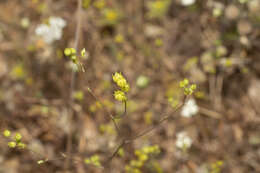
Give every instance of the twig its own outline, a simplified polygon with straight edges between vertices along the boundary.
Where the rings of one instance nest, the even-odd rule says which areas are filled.
[[[131,138],[127,139],[127,138],[122,140],[122,142],[118,145],[116,149],[106,162],[105,164],[108,165],[109,162],[113,160],[112,159],[116,156],[120,149],[124,147],[124,145],[128,144],[132,142],[145,135],[146,135],[151,132],[158,128],[162,123],[171,118],[174,114],[175,113],[184,105],[187,98],[186,96],[185,96],[182,102],[182,103],[179,104],[174,110],[172,114],[164,116],[158,123],[146,129],[135,136]]]
[[[124,101],[124,111],[121,115],[115,116],[114,115],[114,119],[120,119],[124,117],[126,115],[127,111],[127,101]]]
[[[77,22],[75,36],[74,49],[75,47],[76,52],[78,52],[78,48],[80,35],[81,29],[81,14],[82,4],[82,0],[78,0],[77,9]],[[74,97],[73,99],[73,94],[75,87],[75,82],[76,74],[74,70],[72,70],[71,78],[70,83],[70,103],[68,108],[69,118],[69,122],[72,122],[73,111],[71,106],[73,105]],[[72,136],[71,127],[70,125],[69,129],[67,141],[67,148],[66,150],[67,156],[70,156],[71,152],[72,144]],[[71,157],[66,157],[65,160],[64,164],[64,168],[65,170],[69,168],[70,167],[70,163],[69,158]]]
[[[221,118],[221,114],[217,112],[207,109],[208,108],[199,107],[199,112],[212,118],[219,119]]]
[[[122,141],[119,145],[118,145],[116,149],[113,153],[108,159],[106,162],[107,165],[116,155],[119,151],[127,142],[125,139],[123,140]]]
[[[215,75],[210,75],[209,78],[209,91],[211,103],[211,105],[212,103],[215,108],[215,104],[216,90],[216,80]]]
[[[221,73],[217,75],[216,80],[216,104],[215,102],[217,110],[220,110],[222,106],[222,97],[223,81],[223,74]]]
[[[87,90],[96,101],[102,105],[102,107],[105,111],[110,117],[110,118],[112,121],[114,125],[118,135],[120,134],[120,130],[115,120],[116,119],[118,118],[114,116],[113,116],[107,108],[106,110],[106,107],[101,101],[93,92],[88,86]],[[127,114],[126,113],[126,101],[125,104],[124,108],[124,113],[123,115]]]
[[[147,129],[137,135],[131,139],[129,140],[132,141],[133,141],[151,132],[156,129],[164,122],[172,117],[174,113],[176,113],[185,103],[186,98],[185,97],[184,101],[175,108],[172,114],[164,116],[158,123]]]

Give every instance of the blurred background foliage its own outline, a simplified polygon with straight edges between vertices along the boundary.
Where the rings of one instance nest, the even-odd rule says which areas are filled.
[[[174,113],[174,118],[152,133],[137,140],[123,148],[113,160],[109,172],[135,172],[152,173],[171,172],[186,173],[190,172],[203,173],[212,173],[225,172],[229,173],[260,172],[260,118],[259,114],[260,96],[260,0],[131,0],[127,1],[113,0],[82,0],[81,27],[79,43],[79,50],[86,49],[86,55],[79,60],[86,70],[76,74],[75,89],[73,93],[74,103],[69,103],[70,94],[71,69],[75,69],[69,58],[64,55],[64,49],[74,46],[77,21],[77,0],[71,0],[0,0],[0,128],[2,133],[5,128],[22,134],[24,143],[30,148],[50,159],[59,158],[62,153],[66,153],[68,134],[72,133],[72,152],[75,157],[82,158],[83,162],[74,163],[64,171],[64,159],[57,159],[44,164],[38,165],[39,156],[27,151],[9,149],[1,135],[0,142],[0,172],[9,173],[46,172],[104,172],[99,161],[108,157],[118,144],[118,137],[106,109],[118,116],[124,112],[124,105],[114,100],[113,93],[115,87],[112,82],[112,74],[117,71],[123,72],[131,88],[128,94],[127,115],[118,121],[123,136],[131,136],[157,122],[166,114],[173,114],[174,107],[181,101],[182,91],[179,87],[179,83],[184,77],[197,84],[197,89],[193,96],[191,116],[185,117],[180,112]],[[184,150],[177,147],[178,134],[183,132],[185,141]],[[155,147],[156,153],[151,155],[142,151],[150,147]],[[94,99],[88,91],[89,87],[101,101],[101,103]],[[73,119],[69,118],[68,106],[73,108]]]

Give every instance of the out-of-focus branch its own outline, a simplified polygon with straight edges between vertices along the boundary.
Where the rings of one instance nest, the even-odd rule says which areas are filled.
[[[144,136],[160,127],[161,124],[173,117],[177,111],[181,109],[183,105],[184,105],[187,98],[187,96],[186,95],[183,99],[183,100],[174,110],[170,115],[165,115],[162,119],[161,117],[160,121],[153,125],[154,126],[149,127],[136,135],[134,137],[127,139],[127,138],[122,140],[120,144],[118,145],[116,149],[113,153],[108,159],[105,163],[105,165],[108,165],[111,160],[116,156],[120,149],[124,147],[125,145],[130,143],[138,139],[143,136]]]
[[[81,22],[82,4],[82,0],[78,0],[76,16],[77,20],[75,36],[74,49],[75,47],[76,52],[78,52],[79,46],[78,48],[81,29]],[[68,110],[69,122],[72,123],[73,111],[71,106],[72,106],[74,101],[73,94],[73,93],[75,89],[76,72],[73,69],[71,73],[70,88],[70,97]],[[69,168],[70,166],[70,159],[72,144],[72,136],[71,127],[70,125],[68,135],[67,142],[66,155],[69,156],[65,158],[64,167],[65,170]]]

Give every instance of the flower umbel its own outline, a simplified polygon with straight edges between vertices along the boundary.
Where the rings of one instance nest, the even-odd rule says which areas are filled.
[[[127,100],[126,92],[128,92],[130,88],[130,87],[123,75],[120,73],[116,72],[116,73],[112,75],[113,80],[117,85],[120,89],[121,90],[116,90],[114,93],[114,95],[115,99],[122,102],[126,102]]]
[[[11,137],[11,131],[7,130],[4,130],[3,135],[10,140],[11,140],[11,141],[7,143],[8,147],[13,148],[25,149],[26,148],[26,144],[25,144],[21,141],[22,139],[22,135],[20,133],[16,133],[15,136]]]
[[[77,52],[75,48],[65,48],[64,50],[64,54],[71,59],[72,63],[76,66],[76,71],[78,71],[78,69],[81,69],[82,72],[85,72],[85,69],[82,62],[81,63],[80,59],[81,58],[85,58],[86,54],[86,51],[84,47],[81,51],[81,56],[80,58],[77,56]]]
[[[100,160],[98,155],[94,155],[90,157],[85,159],[85,161],[84,159],[85,164],[91,164],[97,167],[101,167],[101,165]]]
[[[197,87],[196,84],[190,84],[189,86],[189,80],[185,78],[183,81],[181,81],[179,85],[180,85],[180,88],[183,88],[184,92],[184,93],[186,96],[191,95],[192,95],[194,91],[195,91]]]
[[[113,76],[112,74],[113,81],[118,85],[116,86],[119,86],[122,91],[127,92],[128,92],[130,88],[129,85],[124,77],[121,73],[116,72]]]
[[[156,155],[160,153],[160,149],[158,145],[155,145],[151,146],[144,146],[143,148],[135,150],[135,154],[137,157],[137,159],[131,160],[130,163],[125,166],[125,169],[127,173],[141,173],[141,170],[140,170],[151,157]]]
[[[127,100],[127,98],[124,92],[119,90],[118,90],[114,92],[114,96],[116,100],[121,101],[122,101],[122,102]]]

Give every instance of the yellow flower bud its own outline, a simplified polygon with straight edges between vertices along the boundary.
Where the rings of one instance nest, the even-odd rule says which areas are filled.
[[[15,148],[16,146],[16,142],[15,142],[11,141],[13,142],[8,142],[8,146],[11,148]]]
[[[127,100],[127,98],[124,92],[119,90],[118,90],[114,92],[114,96],[116,100],[121,101],[122,101],[122,102]]]
[[[3,133],[3,134],[5,137],[9,137],[11,134],[12,133],[8,130],[5,130]]]

